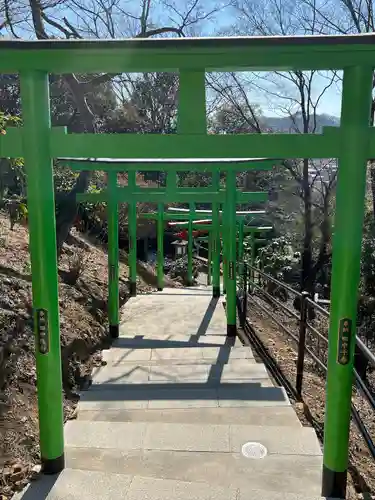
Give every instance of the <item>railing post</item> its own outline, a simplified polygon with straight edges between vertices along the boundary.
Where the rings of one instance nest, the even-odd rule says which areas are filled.
[[[119,264],[118,219],[118,204],[116,192],[117,186],[117,172],[108,172],[108,184],[109,196],[107,204],[108,234],[108,309],[109,331],[112,338],[118,338],[119,334]]]
[[[50,150],[50,137],[51,131],[49,97],[49,81],[47,73],[31,71],[20,75],[23,127],[23,149],[27,178],[27,195],[29,231],[29,244],[32,274],[33,326],[35,341],[37,376],[37,388],[39,419],[39,438],[41,459],[44,473],[57,473],[64,469],[64,450],[61,355],[58,291],[55,208],[52,161]]]
[[[241,327],[244,328],[246,323],[247,315],[247,273],[248,271],[247,266],[244,262],[242,268],[243,292],[243,297],[241,311]]]
[[[303,291],[301,295],[300,313],[299,328],[299,334],[298,351],[297,364],[296,387],[297,393],[300,399],[302,399],[303,374],[304,368],[305,344],[306,338],[307,314],[307,299],[309,296],[309,292]]]
[[[353,372],[353,363],[355,343],[358,290],[360,275],[360,259],[366,183],[366,169],[369,153],[371,98],[373,83],[373,67],[358,67],[344,68],[340,136],[340,148],[336,200],[336,210],[334,224],[331,300],[325,418],[322,497],[345,498],[346,494]]]

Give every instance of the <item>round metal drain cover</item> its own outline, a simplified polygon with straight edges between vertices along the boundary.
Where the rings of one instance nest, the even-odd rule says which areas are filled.
[[[246,442],[242,447],[242,453],[244,457],[254,459],[262,459],[266,457],[267,453],[267,448],[263,445],[261,443],[255,442]]]

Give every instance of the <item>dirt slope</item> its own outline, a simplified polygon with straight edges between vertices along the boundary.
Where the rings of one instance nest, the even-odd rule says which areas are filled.
[[[0,213],[0,500],[8,500],[14,491],[21,488],[38,471],[38,433],[34,344],[31,322],[31,283],[27,228],[16,224],[14,231],[9,231],[9,223],[5,215]],[[59,294],[65,419],[70,418],[74,412],[78,387],[86,385],[91,367],[100,362],[100,347],[108,341],[106,325],[107,269],[107,255],[100,249],[87,243],[75,232],[69,245],[65,245],[59,268]],[[128,299],[128,288],[127,284],[128,268],[120,263],[120,300],[122,304]],[[151,291],[152,287],[140,279],[138,283],[138,293]],[[78,268],[82,271],[78,279],[72,286],[72,271]]]

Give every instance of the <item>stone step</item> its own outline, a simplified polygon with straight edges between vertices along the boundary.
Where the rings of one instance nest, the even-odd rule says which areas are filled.
[[[105,388],[99,386],[96,390],[83,391],[78,407],[78,411],[83,410],[98,411],[104,410],[155,409],[214,408],[239,408],[244,407],[248,408],[277,407],[291,406],[284,388],[264,385],[260,381],[253,383],[229,383],[216,387],[208,387],[204,384],[160,384],[114,385],[110,385]]]
[[[155,364],[159,362],[178,364],[214,362],[225,363],[233,360],[244,359],[254,362],[254,358],[251,349],[245,346],[238,347],[216,346],[198,347],[194,346],[188,347],[183,343],[178,347],[164,347],[154,348],[143,346],[138,340],[138,344],[133,347],[113,347],[102,352],[102,358],[109,364],[119,364],[149,361]],[[147,345],[158,345],[158,342],[152,342]]]
[[[201,452],[241,454],[241,448],[245,443],[254,441],[262,443],[267,449],[269,454],[294,455],[304,455],[321,456],[321,450],[314,429],[309,427],[300,427],[256,426],[232,424],[211,425],[199,424],[186,424],[151,422],[109,422],[95,421],[89,422],[76,420],[67,422],[65,426],[65,443],[67,447],[82,448],[110,448],[124,451],[141,450],[191,452]],[[83,469],[85,464],[80,464]]]
[[[120,327],[120,336],[131,337],[137,335],[143,335],[156,336],[161,333],[165,335],[174,335],[178,334],[199,336],[204,335],[212,335],[224,336],[226,332],[226,316],[222,301],[195,291],[191,293],[186,289],[176,293],[169,290],[164,293],[146,295],[129,300],[123,309],[122,320]]]
[[[265,458],[259,459],[246,458],[240,451],[234,452],[213,451],[231,447],[227,436],[221,433],[213,439],[213,434],[217,426],[205,426],[203,431],[187,435],[187,429],[180,426],[181,442],[171,435],[167,428],[174,424],[166,424],[163,435],[150,428],[153,433],[153,442],[148,442],[143,449],[137,448],[137,439],[128,436],[128,433],[107,435],[99,426],[96,430],[105,433],[100,440],[103,447],[66,447],[66,457],[68,468],[82,468],[113,473],[125,473],[130,475],[169,480],[199,482],[215,487],[227,488],[232,487],[243,490],[244,494],[252,490],[263,490],[267,492],[284,492],[286,499],[290,493],[316,495],[320,495],[321,481],[322,459],[311,435],[311,454],[307,453],[307,443],[306,436],[302,436],[299,429],[290,429],[290,434],[298,435],[286,446],[281,441],[274,438],[276,433],[280,436],[285,435],[286,427],[276,428],[274,433],[269,434],[269,427],[265,432],[271,445]],[[268,443],[258,434],[247,433],[238,438]],[[109,444],[118,444],[120,438],[127,441],[127,449],[109,448]],[[173,440],[174,448],[178,442],[185,449],[169,449]],[[142,435],[142,428],[132,430]],[[255,497],[244,496],[246,500]],[[81,438],[80,445],[86,444]],[[236,449],[240,448],[241,440]],[[87,422],[81,422],[87,427]]]
[[[194,382],[199,382],[206,385],[219,385],[223,382],[231,382],[236,381],[251,382],[259,380],[270,380],[268,373],[263,364],[249,363],[248,360],[239,359],[233,361],[229,364],[213,364],[207,365],[194,363],[185,365],[164,364],[151,365],[139,363],[129,364],[109,365],[97,368],[93,371],[92,380],[93,380],[92,389],[102,389],[106,386],[129,384],[156,383],[174,384]]]
[[[238,337],[234,338],[228,337],[224,334],[220,335],[210,334],[199,335],[195,334],[190,335],[181,333],[177,334],[165,334],[161,332],[157,333],[148,333],[144,335],[132,335],[123,333],[119,338],[114,341],[112,346],[141,348],[169,347],[173,347],[175,343],[175,347],[183,347],[184,342],[190,346],[197,346],[195,347],[206,346],[219,347],[223,345],[242,347],[242,342]],[[149,343],[153,343],[156,345],[146,345]]]
[[[247,407],[229,408],[209,407],[201,408],[200,405],[195,408],[171,409],[148,409],[147,407],[143,409],[118,409],[86,410],[82,407],[78,413],[78,420],[93,421],[122,422],[149,422],[207,424],[232,424],[247,425],[288,426],[301,427],[302,425],[295,413],[292,407],[269,407],[261,408]]]
[[[266,500],[320,500],[320,496],[311,496],[289,493],[288,495],[275,491],[248,490],[243,488],[214,486],[203,482],[192,482],[150,477],[135,476],[97,471],[74,469],[67,468],[57,478],[53,476],[44,476],[41,480],[31,483],[24,492],[15,494],[12,500],[40,500],[44,499],[53,500],[112,500],[116,499],[131,500],[245,500],[249,499]]]
[[[32,483],[24,494],[15,496],[15,500],[114,500],[251,500],[316,500],[320,499],[322,459],[320,446],[313,429],[302,426],[289,402],[284,388],[274,386],[264,366],[255,362],[251,349],[240,345],[238,339],[234,347],[226,335],[226,319],[222,299],[214,301],[208,288],[195,287],[188,289],[172,289],[130,299],[125,306],[119,337],[104,355],[107,365],[95,370],[91,389],[82,393],[78,408],[78,419],[65,424],[65,454],[67,468],[59,476],[46,477]],[[264,450],[264,456],[246,454],[246,445],[251,446],[251,442]]]
[[[71,468],[82,468],[111,473],[120,473],[157,479],[203,483],[213,488],[235,488],[243,492],[243,499],[247,500],[260,497],[249,494],[253,490],[259,490],[269,494],[283,493],[286,499],[290,499],[290,494],[300,494],[299,499],[304,499],[306,495],[319,497],[321,490],[322,457],[317,455],[282,454],[272,453],[261,460],[246,458],[240,453],[235,453],[163,450],[125,450],[105,448],[78,448],[66,447],[66,458],[67,466]],[[144,499],[153,497],[143,495]]]
[[[169,288],[167,287],[163,289],[163,291],[157,294],[164,295],[175,295],[182,296],[187,294],[195,295],[200,294],[206,296],[210,298],[212,297],[212,286],[208,286],[200,284],[191,287],[175,288]]]
[[[109,354],[105,354],[102,359],[108,367],[117,367],[121,366],[126,367],[130,365],[154,366],[173,365],[181,366],[182,365],[215,365],[216,361],[214,358],[210,359],[199,359],[191,360],[182,358],[160,359],[142,360],[133,358],[131,354],[129,359],[119,355],[118,356]],[[245,359],[243,358],[234,358],[232,356],[227,359],[220,360],[220,364],[231,364],[238,359]],[[247,358],[247,363],[252,364],[256,364],[255,358]]]

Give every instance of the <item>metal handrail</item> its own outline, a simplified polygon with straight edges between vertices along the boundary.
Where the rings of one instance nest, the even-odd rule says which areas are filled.
[[[257,289],[261,291],[263,295],[277,304],[282,309],[293,317],[297,319],[299,319],[299,315],[283,304],[278,300],[267,292],[263,290],[260,286],[252,282],[252,286]]]
[[[359,348],[362,352],[363,354],[372,365],[375,366],[375,355],[368,348],[358,336],[356,336],[356,343]],[[323,315],[327,318],[329,318],[329,312],[320,306],[320,305],[313,301],[309,298],[305,300],[313,307],[319,311]],[[329,305],[329,301],[327,300],[326,302],[328,306]]]
[[[329,319],[329,312],[314,301],[309,296],[306,292],[297,292],[287,285],[258,269],[254,266],[244,263],[243,268],[245,283],[257,289],[273,303],[299,320],[300,326],[299,336],[296,335],[283,325],[281,321],[265,307],[255,301],[253,302],[264,312],[288,335],[297,343],[298,347],[297,369],[296,388],[298,396],[302,399],[302,387],[304,363],[304,355],[306,351],[319,367],[325,372],[327,372],[327,367],[311,350],[305,343],[306,337],[306,328],[314,334],[314,335],[328,344],[328,339],[310,324],[307,319],[307,310],[309,306],[312,307],[325,317]],[[293,293],[301,298],[301,305],[300,316],[291,311],[274,297],[265,291],[248,278],[248,269],[258,272],[264,278]],[[351,407],[352,416],[373,458],[375,459],[375,447],[374,443],[353,403]],[[375,399],[365,383],[355,369],[353,369],[355,382],[358,389],[375,411]],[[357,335],[356,338],[356,344],[369,362],[375,366],[375,356],[362,341]],[[244,323],[246,317],[247,303],[247,295],[246,300],[242,309],[242,323]],[[326,301],[328,306],[330,301]]]
[[[329,318],[329,312],[314,301],[307,297],[306,300],[311,306],[321,314],[327,318]]]
[[[375,365],[375,356],[368,348],[358,336],[356,336],[356,343],[357,345],[368,360],[374,367]]]
[[[267,279],[284,288],[297,296],[301,296],[301,292],[299,292],[295,290],[289,286],[285,284],[273,277],[261,271],[256,267],[251,265],[252,264],[245,263],[245,265]]]
[[[327,345],[328,343],[328,339],[323,335],[316,329],[306,321],[306,327],[312,332],[320,339],[323,340]]]

